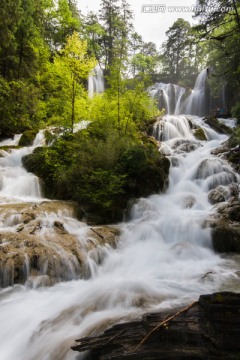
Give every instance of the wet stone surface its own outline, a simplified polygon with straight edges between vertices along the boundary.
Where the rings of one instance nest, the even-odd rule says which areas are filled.
[[[80,352],[90,350],[88,360],[133,359],[151,360],[156,359],[207,360],[227,360],[239,360],[240,346],[239,340],[240,332],[240,294],[223,292],[206,295],[201,295],[198,301],[184,308],[165,311],[160,313],[146,314],[141,320],[117,325],[107,330],[102,335],[77,340],[77,344],[72,349]]]

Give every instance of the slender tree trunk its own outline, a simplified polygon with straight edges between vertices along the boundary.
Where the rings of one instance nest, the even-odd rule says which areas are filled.
[[[74,129],[75,115],[75,105],[76,89],[76,83],[73,75],[72,86],[72,101],[71,118],[71,128],[72,134]]]
[[[18,79],[20,79],[21,70],[23,57],[23,49],[24,37],[22,34],[21,39],[19,54],[18,70]]]

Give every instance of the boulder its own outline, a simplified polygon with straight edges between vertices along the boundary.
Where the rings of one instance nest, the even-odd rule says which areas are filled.
[[[218,148],[213,150],[212,154],[219,156],[224,159],[226,159],[239,174],[240,174],[240,148],[239,144],[234,137],[231,137],[226,141]]]
[[[207,226],[210,226],[212,229],[212,238],[213,246],[214,250],[221,253],[232,252],[240,253],[240,200],[236,197],[232,197],[226,202],[216,205],[217,212],[207,221]]]
[[[201,128],[199,128],[195,130],[194,129],[193,133],[196,139],[202,141],[206,141],[207,139],[207,137],[203,129]]]
[[[233,134],[232,133],[232,129],[225,125],[226,124],[221,123],[213,116],[209,116],[205,118],[204,119],[205,123],[207,124],[213,129],[219,133],[229,135]]]
[[[233,196],[237,196],[239,194],[238,185],[235,183],[233,183],[228,186],[223,186],[221,185],[216,188],[212,190],[208,193],[208,199],[211,204],[215,204],[226,201],[227,200],[231,197]]]
[[[30,146],[32,145],[35,138],[38,132],[38,130],[26,130],[22,135],[19,141],[19,146]]]

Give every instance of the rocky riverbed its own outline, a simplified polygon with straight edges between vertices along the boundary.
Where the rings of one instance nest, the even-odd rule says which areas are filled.
[[[78,210],[77,206],[74,202],[54,201],[44,201],[39,203],[12,203],[0,205],[0,224],[1,228],[0,239],[0,286],[4,287],[18,283],[25,283],[39,285],[53,285],[55,282],[80,278],[86,278],[91,276],[91,259],[95,260],[96,264],[100,263],[102,258],[108,247],[115,247],[117,242],[119,231],[117,227],[109,226],[88,227],[85,223],[80,223],[75,217]]]

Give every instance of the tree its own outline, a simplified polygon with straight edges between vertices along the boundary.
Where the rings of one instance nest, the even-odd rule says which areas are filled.
[[[118,0],[102,0],[101,4],[100,15],[99,17],[103,24],[103,27],[105,32],[102,38],[102,41],[104,49],[104,54],[105,62],[104,67],[108,76],[110,76],[112,66],[118,67],[118,68],[122,66],[124,57],[127,55],[128,42],[129,40],[128,35],[132,26],[131,19],[132,21],[132,12],[129,7],[129,4],[124,0],[122,0],[121,5],[118,4]]]
[[[186,56],[186,46],[188,42],[189,38],[190,24],[183,19],[179,18],[169,29],[166,33],[167,37],[167,41],[164,45],[164,56],[167,60],[169,73],[173,75],[172,76],[173,82],[178,83],[180,78],[182,69],[184,65],[184,59]]]
[[[99,64],[104,65],[102,60],[106,57],[104,55],[103,38],[105,34],[105,31],[103,27],[99,22],[97,14],[90,12],[87,16],[85,20],[84,25],[85,33],[84,31],[85,36],[88,41],[89,45],[89,49],[96,59],[98,60]]]
[[[239,19],[240,9],[239,2],[232,0],[215,0],[214,4],[208,0],[199,0],[197,4],[195,16],[199,20],[200,24],[195,27],[198,33],[199,40],[207,44],[210,50],[208,56],[208,63],[211,86],[216,96],[222,86],[227,86],[229,96],[228,97],[228,105],[232,104],[239,99],[240,95],[240,37],[239,33],[240,27],[240,23]],[[201,9],[212,4],[213,11],[209,12],[202,12]]]
[[[74,32],[72,35],[68,36],[65,47],[55,56],[53,64],[49,64],[48,71],[43,78],[43,84],[47,91],[45,95],[48,99],[47,106],[47,114],[55,121],[60,118],[60,123],[67,125],[73,130],[76,117],[77,117],[79,121],[86,116],[87,96],[87,92],[84,86],[84,82],[88,77],[90,70],[92,70],[96,64],[96,60],[92,57],[88,56],[87,51],[87,41],[81,40],[78,33]]]
[[[0,49],[0,72],[3,77],[11,79],[15,70],[17,66],[16,52],[17,46],[16,34],[19,24],[21,20],[22,13],[21,4],[21,0],[2,0],[0,8],[0,36],[1,40]]]
[[[73,34],[75,31],[79,32],[81,27],[81,20],[79,12],[77,10],[75,1],[62,0],[58,0],[58,5],[56,13],[55,25],[54,27],[53,42],[56,49],[62,48],[65,44],[68,36]]]

